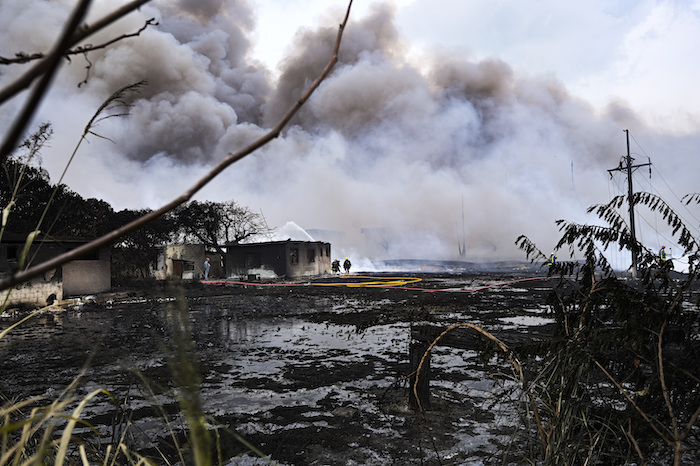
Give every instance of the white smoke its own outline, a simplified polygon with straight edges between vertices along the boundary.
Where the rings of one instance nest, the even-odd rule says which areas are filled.
[[[495,58],[480,60],[434,51],[417,66],[408,60],[408,47],[395,26],[394,9],[379,4],[363,17],[350,17],[336,68],[281,136],[255,154],[233,166],[198,194],[196,199],[232,200],[264,214],[271,227],[291,222],[304,228],[337,232],[333,254],[367,256],[371,259],[396,258],[458,259],[458,245],[465,236],[467,248],[466,260],[491,260],[523,257],[513,244],[518,235],[527,234],[546,252],[559,238],[554,220],[591,221],[584,208],[610,200],[607,168],[614,168],[626,150],[623,129],[642,135],[651,156],[664,157],[665,172],[673,173],[678,193],[693,192],[692,174],[682,168],[698,146],[698,135],[675,136],[647,127],[624,104],[614,104],[602,113],[573,95],[552,77],[521,77],[505,62]],[[158,207],[182,192],[216,162],[261,136],[282,116],[329,60],[343,9],[334,22],[300,30],[282,62],[277,76],[250,55],[255,27],[255,13],[247,1],[154,2],[92,39],[93,43],[137,30],[153,17],[160,24],[88,57],[91,65],[78,55],[63,67],[36,120],[53,122],[57,135],[44,156],[44,165],[54,177],[60,172],[86,123],[103,100],[124,85],[147,79],[147,86],[131,100],[130,116],[105,120],[95,130],[111,140],[93,138],[81,149],[65,183],[83,196],[103,198],[117,209]],[[58,33],[72,2],[5,0],[0,5],[0,56],[48,49]],[[0,121],[8,122],[22,99],[15,99],[0,110]],[[92,19],[114,8],[113,1],[97,2]],[[0,86],[18,74],[14,68],[2,71]],[[42,25],[38,34],[30,34],[32,23]],[[382,232],[371,239],[362,229]],[[462,231],[462,201],[466,228]]]

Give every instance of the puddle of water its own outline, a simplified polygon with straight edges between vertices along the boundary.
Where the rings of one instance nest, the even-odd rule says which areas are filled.
[[[503,317],[498,320],[502,322],[509,325],[504,326],[504,329],[515,329],[530,326],[540,326],[552,323],[554,322],[554,318],[549,317],[533,316],[529,316],[525,315],[521,316]]]
[[[343,425],[360,426],[363,433],[349,440],[357,445],[337,453],[350,464],[384,464],[403,460],[392,456],[392,444],[405,440],[399,453],[413,459],[419,454],[412,429],[416,416],[407,406],[406,384],[396,382],[408,373],[409,322],[374,325],[360,331],[352,325],[313,322],[304,318],[321,312],[340,313],[367,311],[392,302],[384,299],[368,304],[355,299],[342,302],[330,299],[306,300],[295,316],[270,315],[269,308],[294,307],[296,302],[267,298],[238,304],[233,299],[190,305],[189,316],[202,370],[201,395],[205,411],[245,435],[278,435],[283,438],[298,430],[331,431],[331,436],[344,435]],[[162,344],[169,339],[164,308],[151,304],[134,304],[111,309],[99,308],[43,316],[27,323],[3,339],[0,349],[0,372],[16,374],[15,380],[0,379],[0,392],[25,397],[37,391],[63,390],[90,360],[80,394],[103,387],[121,399],[127,396],[134,426],[143,433],[142,442],[167,433],[152,406],[162,406],[172,414],[176,407],[174,398],[167,392],[157,392],[155,398],[136,387],[137,378],[128,375],[131,368],[138,368],[146,378],[167,385],[170,374]],[[437,347],[432,365],[453,381],[436,378],[431,383],[436,401],[459,407],[466,399],[478,410],[486,412],[494,384],[484,372],[475,370],[474,352]],[[488,446],[489,417],[471,419],[463,425],[448,426],[451,447],[444,449],[445,464],[457,464],[456,453],[463,460],[471,452],[476,456]],[[85,410],[86,420],[103,418],[114,409],[107,399],[95,399]],[[381,397],[390,388],[399,395],[385,403]],[[280,418],[283,409],[293,410],[293,414]],[[230,464],[258,464],[253,459]],[[11,319],[2,320],[0,326],[11,325]],[[106,436],[109,427],[97,425]]]
[[[370,381],[374,385],[386,387],[395,381],[395,365],[407,360],[410,331],[408,323],[375,326],[358,333],[353,326],[313,323],[296,318],[277,319],[273,322],[221,322],[224,334],[235,336],[224,343],[228,351],[220,357],[219,362],[231,368],[224,375],[216,377],[216,382],[205,382],[203,388],[205,406],[218,415],[236,413],[255,413],[276,406],[314,405],[334,392],[336,399],[353,399],[366,408],[362,390],[363,382]],[[329,371],[345,372],[352,380],[345,381],[337,380],[332,386],[315,386],[314,378],[326,376]],[[251,388],[245,381],[257,379],[262,376],[278,383],[278,388]],[[361,364],[367,368],[356,375],[343,369]]]

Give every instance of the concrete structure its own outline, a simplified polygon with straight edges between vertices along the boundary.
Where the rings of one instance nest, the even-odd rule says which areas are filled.
[[[188,280],[199,279],[202,275],[202,265],[206,257],[205,246],[202,244],[180,244],[178,245],[167,245],[162,247],[158,257],[156,268],[154,274],[157,279],[183,279]]]
[[[163,246],[160,251],[155,269],[153,272],[154,277],[161,280],[169,279],[196,280],[203,279],[203,264],[206,257],[210,258],[211,270],[210,268],[209,278],[223,278],[225,274],[224,258],[220,254],[206,250],[205,245],[201,244],[177,244]]]
[[[96,252],[64,265],[41,276],[14,287],[9,296],[8,305],[19,305],[44,306],[53,299],[61,300],[73,296],[81,296],[110,291],[111,287],[111,260],[109,248],[104,248]],[[32,264],[37,264],[53,258],[67,251],[87,243],[90,239],[82,238],[52,238],[40,236],[33,243],[25,260]],[[17,271],[26,240],[26,235],[11,234],[5,233],[0,244],[0,275],[7,276]],[[3,292],[2,299],[6,296]]]
[[[296,241],[289,240],[283,241],[227,245],[226,268],[227,277],[247,277],[253,275],[263,278],[292,278],[306,276],[316,276],[330,273],[331,257],[331,244],[326,242]]]

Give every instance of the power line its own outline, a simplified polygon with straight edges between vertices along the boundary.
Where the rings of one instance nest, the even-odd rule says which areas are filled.
[[[649,187],[648,192],[657,196],[663,200],[673,209],[675,213],[689,230],[693,231],[695,235],[699,235],[700,231],[693,222],[689,222],[674,206],[667,202],[665,196],[657,189],[652,181],[645,178],[640,179],[640,177],[633,173],[634,178],[638,184],[647,184]],[[654,220],[654,227],[649,222],[645,220],[656,232],[658,237],[659,231],[655,213]],[[685,211],[689,212],[694,219],[695,217],[679,199],[680,204],[685,207]],[[654,166],[654,172],[658,174],[658,170]],[[670,239],[665,238],[667,242]]]
[[[656,166],[650,166],[650,176],[652,168],[657,176],[658,175],[668,189],[670,193],[674,196],[681,206],[695,221],[695,225],[700,225],[700,221],[688,208],[686,203],[684,203],[674,191]],[[644,154],[648,159],[649,157],[644,149],[638,141],[637,141],[632,134],[631,136],[633,140]],[[681,217],[684,222],[687,225],[691,224]],[[657,190],[656,194],[663,198]]]
[[[630,131],[626,130],[627,136],[627,156],[621,158],[619,166],[614,169],[607,170],[610,174],[610,178],[617,189],[617,195],[621,195],[625,192],[613,175],[614,171],[627,172],[628,188],[628,196],[630,220],[630,232],[633,240],[635,240],[635,227],[637,222],[634,217],[632,178],[633,177],[637,180],[638,184],[648,185],[650,193],[654,194],[664,201],[669,207],[674,208],[664,198],[654,185],[652,181],[652,165],[650,159],[647,154],[649,162],[644,164],[632,165],[632,160],[629,144]],[[657,223],[657,214],[654,212],[654,226],[643,215],[639,214],[640,220],[651,228],[656,235],[656,241],[661,244],[660,237],[664,238],[664,241],[670,244],[675,244],[674,240],[669,238],[659,230]],[[662,180],[666,186],[668,190],[683,208],[692,218],[696,220],[696,224],[700,223],[695,216],[675,193],[654,165],[654,170]],[[649,178],[640,179],[639,175],[636,169],[644,166],[649,166]],[[688,228],[698,232],[695,224],[689,222],[679,214],[675,209],[674,212]],[[632,251],[633,267],[633,276],[636,276],[636,264],[635,251]],[[639,232],[643,245],[644,241],[643,235],[644,230],[640,228]],[[645,155],[646,153],[639,143],[632,137]],[[608,186],[608,194],[611,195],[611,184],[609,181]]]
[[[666,181],[659,171],[655,167],[655,172],[661,179],[674,196],[678,201],[679,203],[688,214],[694,219],[696,223],[694,224],[696,225],[700,224],[700,220],[688,209],[687,204],[682,201],[673,191],[669,184]],[[687,223],[689,222],[684,222]]]

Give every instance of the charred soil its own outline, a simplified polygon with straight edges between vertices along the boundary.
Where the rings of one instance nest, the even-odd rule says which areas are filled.
[[[528,442],[515,443],[522,433],[522,423],[511,396],[507,362],[496,359],[483,360],[473,348],[435,347],[430,358],[430,409],[420,413],[409,406],[409,350],[416,325],[444,327],[463,322],[481,326],[508,343],[508,337],[550,324],[545,302],[557,280],[530,274],[413,274],[420,282],[394,287],[348,286],[348,279],[332,278],[310,282],[171,284],[138,291],[126,291],[74,308],[43,313],[10,332],[0,343],[0,394],[15,400],[60,393],[81,374],[77,395],[103,386],[121,402],[118,408],[107,400],[92,405],[83,416],[107,439],[130,423],[132,447],[157,457],[156,448],[175,459],[162,418],[178,419],[179,407],[173,394],[171,309],[186,307],[201,381],[199,386],[204,409],[220,433],[222,456],[232,464],[256,464],[259,452],[281,464],[471,464],[516,461],[527,455]],[[6,328],[21,316],[0,320],[0,328]],[[367,277],[357,276],[352,280],[367,281]]]

